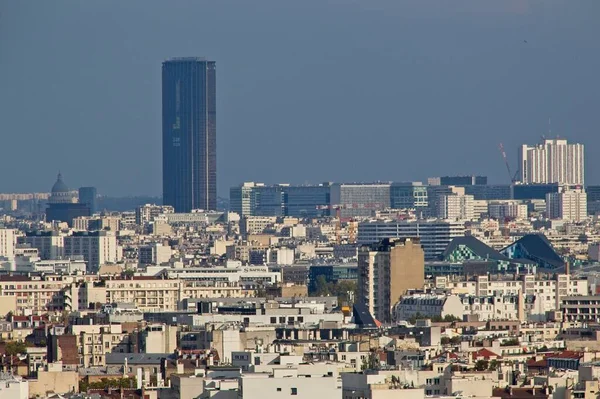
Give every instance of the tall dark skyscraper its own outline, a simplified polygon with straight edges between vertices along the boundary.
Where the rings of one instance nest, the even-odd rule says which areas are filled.
[[[185,58],[174,58],[164,62],[162,68],[163,152],[163,203],[174,207],[176,212],[188,212],[193,209],[216,210],[216,79],[215,62],[195,57]]]

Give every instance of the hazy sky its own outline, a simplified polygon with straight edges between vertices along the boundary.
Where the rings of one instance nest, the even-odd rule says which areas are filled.
[[[175,56],[205,56],[217,61],[218,192],[227,197],[229,186],[250,180],[297,183],[331,181],[422,180],[429,176],[479,173],[489,175],[491,182],[508,183],[508,177],[497,146],[502,141],[515,168],[518,143],[536,143],[548,130],[548,118],[552,120],[551,134],[586,143],[586,182],[600,183],[600,158],[594,156],[600,144],[600,0],[515,0],[429,1],[377,0],[103,1],[0,1],[0,192],[49,191],[60,168],[69,186],[95,185],[103,195],[161,194],[161,138],[160,69],[162,60]]]

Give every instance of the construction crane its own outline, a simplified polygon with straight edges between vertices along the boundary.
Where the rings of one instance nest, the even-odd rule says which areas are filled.
[[[511,183],[515,183],[517,180],[517,176],[519,172],[518,168],[517,171],[513,174],[511,170],[510,166],[504,147],[502,143],[499,144],[499,149],[504,160]]]

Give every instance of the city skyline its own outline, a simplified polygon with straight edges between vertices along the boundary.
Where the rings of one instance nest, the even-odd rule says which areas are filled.
[[[40,192],[61,168],[74,186],[93,184],[105,195],[161,194],[160,62],[177,55],[205,55],[219,63],[219,196],[226,196],[229,187],[244,181],[291,182],[402,180],[422,180],[433,175],[483,174],[496,184],[509,181],[496,148],[501,141],[514,168],[519,144],[534,142],[540,134],[565,137],[595,149],[600,143],[596,70],[600,61],[597,41],[600,29],[593,19],[599,3],[523,2],[522,9],[507,5],[458,0],[453,6],[439,5],[434,9],[420,2],[326,3],[282,6],[274,1],[257,1],[252,7],[239,3],[235,14],[245,18],[230,18],[230,7],[208,3],[188,4],[174,8],[152,2],[121,4],[117,14],[108,2],[69,7],[60,2],[30,9],[18,3],[3,5],[0,38],[2,51],[0,117],[5,147],[28,150],[26,166],[17,151],[9,151],[0,162],[2,170],[13,170],[3,180],[2,192]],[[599,183],[600,159],[588,157],[586,183]],[[369,79],[356,79],[369,70]],[[305,34],[306,26],[313,27],[310,35]],[[35,67],[44,58],[44,68]],[[124,166],[129,174],[120,177]]]

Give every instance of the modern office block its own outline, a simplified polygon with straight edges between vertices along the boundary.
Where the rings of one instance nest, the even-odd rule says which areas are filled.
[[[162,111],[163,127],[162,131],[163,167],[163,204],[173,206],[176,212],[189,212],[193,209],[216,210],[216,75],[215,62],[201,58],[191,57],[189,58],[176,58],[165,61],[162,67]]]
[[[92,216],[97,210],[97,191],[95,187],[80,187],[79,190],[79,203],[84,205],[88,207]]]
[[[420,244],[424,251],[426,260],[435,260],[439,258],[454,237],[460,237],[465,235],[465,227],[464,222],[456,221],[431,220],[415,221],[401,221],[376,220],[358,223],[358,231],[357,242],[362,245],[376,243],[387,238],[407,238],[416,237],[420,238]]]
[[[420,182],[406,182],[408,183],[394,182],[390,188],[390,206],[394,209],[408,209],[423,210],[428,207],[428,202],[427,187]]]

